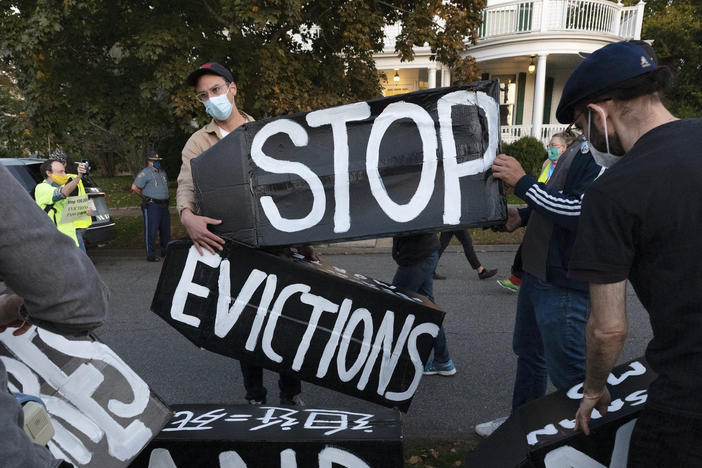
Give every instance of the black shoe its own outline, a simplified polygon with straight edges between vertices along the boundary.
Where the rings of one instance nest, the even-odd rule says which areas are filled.
[[[256,400],[252,399],[248,400],[248,404],[253,405],[259,406],[264,405],[266,404],[266,400],[265,398],[262,400]]]
[[[166,251],[167,253],[166,249],[162,249],[160,253],[160,256],[163,258],[167,257],[166,256]]]
[[[433,274],[433,279],[436,280],[442,280],[446,279],[446,276],[440,274],[435,271]]]
[[[158,257],[154,256],[148,256],[146,259],[147,261],[152,262],[158,262],[161,260]]]
[[[482,280],[490,278],[496,274],[498,270],[499,269],[494,269],[490,270],[486,269],[483,269],[483,271],[478,273],[478,276],[480,280]]]

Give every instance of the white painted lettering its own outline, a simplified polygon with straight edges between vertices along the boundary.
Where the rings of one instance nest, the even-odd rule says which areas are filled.
[[[410,314],[406,318],[403,327],[394,346],[392,342],[393,338],[394,324],[394,312],[387,310],[382,322],[376,335],[375,341],[361,377],[357,385],[358,390],[363,390],[367,384],[370,375],[382,347],[383,354],[381,360],[377,393],[382,396],[389,383],[398,361],[403,348],[414,322],[415,316]]]
[[[311,288],[307,285],[295,283],[287,286],[282,290],[278,296],[270,313],[263,336],[262,345],[263,350],[268,358],[280,364],[283,360],[282,356],[273,350],[272,346],[272,342],[278,318],[282,315],[282,310],[287,300],[293,295],[297,293],[308,293]]]
[[[337,358],[337,368],[340,380],[343,382],[347,382],[354,378],[360,370],[368,355],[370,349],[373,332],[373,324],[370,312],[364,308],[358,308],[352,314],[344,330]],[[357,343],[357,339],[352,338],[353,333],[360,322],[363,322],[363,337],[358,356],[350,369],[346,369],[347,354],[350,342],[352,339]]]
[[[292,369],[296,371],[300,370],[320,318],[323,312],[336,313],[340,306],[320,296],[312,294],[306,293],[301,295],[300,300],[303,303],[313,307],[305,332],[301,340],[293,362]]]
[[[409,355],[415,369],[415,374],[412,381],[407,389],[403,392],[385,392],[385,398],[391,401],[404,401],[411,397],[415,392],[419,384],[423,371],[423,365],[417,349],[417,337],[423,334],[428,334],[435,338],[440,330],[438,325],[431,323],[422,323],[414,328],[411,332],[407,340],[407,347]]]
[[[443,220],[445,224],[459,224],[462,209],[461,204],[460,178],[484,172],[490,168],[496,155],[497,146],[499,142],[499,126],[492,124],[499,121],[499,105],[494,99],[483,92],[471,92],[463,90],[446,94],[437,101],[437,109],[440,126],[440,135],[443,154],[443,161],[445,185],[444,196],[444,211]],[[457,158],[456,145],[453,132],[452,109],[456,105],[476,105],[483,110],[488,123],[489,141],[482,158],[458,163]]]
[[[255,349],[265,316],[267,313],[274,296],[275,291],[277,284],[277,276],[274,274],[270,274],[267,278],[262,297],[257,310],[256,316],[252,325],[245,347],[248,351],[252,351]]]
[[[252,270],[230,309],[231,300],[230,261],[226,259],[221,261],[218,285],[219,289],[214,329],[215,329],[215,335],[221,338],[225,337],[236,323],[245,308],[251,300],[252,296],[267,276],[266,272],[256,269]]]
[[[322,378],[327,374],[330,363],[336,350],[341,337],[342,331],[350,312],[352,305],[352,301],[349,299],[344,299],[339,309],[338,316],[330,336],[329,340],[326,345],[319,363],[318,369],[316,375],[317,378]]]
[[[389,218],[397,222],[408,222],[414,219],[422,212],[429,202],[434,190],[434,183],[437,167],[437,154],[438,144],[433,120],[427,111],[418,105],[404,102],[396,102],[388,105],[375,120],[369,138],[366,157],[366,169],[371,191],[379,205]],[[387,130],[394,122],[404,118],[408,118],[414,121],[417,126],[422,141],[423,161],[419,184],[414,194],[406,204],[397,204],[390,198],[382,181],[379,170],[379,162],[380,146],[384,135]]]
[[[297,123],[288,119],[279,119],[266,124],[254,136],[251,147],[251,157],[254,163],[264,170],[276,174],[285,174],[289,173],[297,175],[307,183],[313,196],[313,203],[309,213],[305,217],[297,219],[283,218],[271,196],[261,196],[260,202],[264,212],[273,227],[283,232],[297,232],[314,226],[322,219],[326,208],[326,200],[323,185],[318,176],[306,165],[299,162],[277,160],[263,153],[263,144],[272,136],[279,133],[286,133],[296,147],[306,146],[308,142],[308,135],[305,129]]]
[[[331,125],[334,144],[334,193],[335,201],[334,224],[334,233],[348,232],[351,224],[349,202],[349,153],[348,136],[346,123],[365,119],[370,117],[370,106],[365,102],[361,102],[307,113],[306,120],[310,127],[319,127],[325,125]]]
[[[202,257],[197,251],[194,245],[190,247],[184,268],[178,285],[173,296],[171,308],[171,317],[175,320],[185,323],[194,327],[198,327],[201,319],[184,313],[186,303],[189,293],[199,297],[205,298],[211,293],[209,289],[193,282],[193,278],[196,268],[198,262],[201,262],[213,268],[217,268],[221,261],[221,256],[204,251]]]

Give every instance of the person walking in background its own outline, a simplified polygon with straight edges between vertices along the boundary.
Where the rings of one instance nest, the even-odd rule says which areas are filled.
[[[547,147],[547,157],[542,166],[537,182],[546,184],[549,180],[557,164],[559,158],[574,141],[576,136],[568,131],[554,134],[551,138],[549,145]],[[503,288],[513,292],[518,292],[521,284],[522,272],[523,272],[521,254],[521,243],[514,258],[511,270],[511,278],[496,281]],[[580,141],[584,141],[584,137],[580,137]]]
[[[440,245],[437,235],[432,232],[407,236],[397,236],[393,238],[392,256],[398,266],[393,281],[394,285],[425,296],[435,303],[433,292],[433,275],[438,261]],[[453,362],[450,357],[444,328],[442,324],[434,341],[433,358],[429,360],[424,370],[424,375],[435,375],[450,376],[455,374],[456,370]]]
[[[156,255],[156,235],[159,235],[161,248],[160,253],[163,258],[166,254],[166,248],[170,240],[170,214],[168,208],[168,187],[167,174],[160,165],[162,160],[153,150],[147,157],[148,166],[139,172],[131,187],[132,191],[142,198],[141,207],[144,219],[145,244],[147,261],[155,262],[160,260]]]
[[[480,280],[488,279],[496,274],[498,270],[496,269],[485,269],[480,263],[474,250],[470,232],[466,229],[461,230],[442,232],[439,237],[440,247],[438,254],[439,260],[454,235],[462,245],[464,250],[464,254],[472,268],[476,271]],[[445,276],[441,275],[435,271],[432,278],[439,280],[445,279]]]

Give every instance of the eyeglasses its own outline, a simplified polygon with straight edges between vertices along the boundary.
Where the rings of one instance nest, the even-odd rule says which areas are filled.
[[[201,102],[204,103],[209,100],[210,96],[215,97],[224,94],[228,89],[230,83],[226,82],[225,83],[216,85],[210,88],[209,90],[200,92],[196,94],[196,98]]]
[[[566,128],[565,133],[569,133],[570,132],[575,128],[582,132],[584,130],[577,127],[575,127],[575,122],[584,114],[587,109],[588,111],[587,104],[580,113],[574,118],[572,123]],[[590,102],[593,104],[609,101],[615,99],[612,97],[604,97],[596,101]]]

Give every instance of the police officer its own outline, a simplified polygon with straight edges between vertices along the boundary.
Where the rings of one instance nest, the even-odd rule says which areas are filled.
[[[161,245],[161,257],[165,256],[166,247],[170,239],[170,215],[168,209],[168,185],[166,172],[160,166],[161,159],[156,152],[150,152],[147,158],[148,166],[139,172],[131,187],[132,191],[142,198],[141,208],[144,216],[145,230],[145,241],[147,257],[147,261],[154,262],[160,261],[155,252],[155,243],[157,230],[159,234]]]

